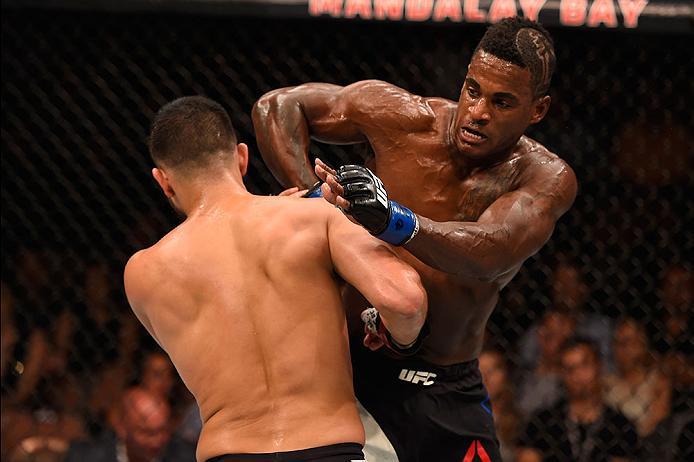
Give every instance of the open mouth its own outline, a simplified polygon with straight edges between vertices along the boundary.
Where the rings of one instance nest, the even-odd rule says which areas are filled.
[[[464,141],[468,143],[474,144],[478,144],[487,139],[487,136],[475,130],[465,127],[461,127],[461,136]]]

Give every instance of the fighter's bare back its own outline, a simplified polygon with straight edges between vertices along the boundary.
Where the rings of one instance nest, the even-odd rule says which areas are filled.
[[[279,117],[292,118],[280,108],[299,101],[313,138],[327,142],[350,143],[369,142],[375,156],[363,160],[382,180],[391,199],[403,204],[420,216],[420,225],[428,231],[426,237],[419,235],[403,248],[395,249],[399,256],[418,270],[429,296],[431,333],[418,356],[437,364],[452,364],[476,358],[481,349],[486,322],[497,303],[499,291],[513,278],[526,258],[536,252],[549,238],[557,219],[570,207],[575,195],[575,177],[567,164],[538,143],[524,136],[497,159],[481,161],[461,154],[454,138],[458,103],[441,98],[424,98],[382,81],[364,81],[345,87],[322,84],[307,84],[267,95],[256,104],[254,119],[259,145],[274,175],[287,185],[305,185],[316,179],[306,173],[310,167],[307,158],[292,156],[291,151],[306,143],[309,133],[296,130],[284,149],[277,146],[265,118]],[[484,217],[489,222],[503,222],[505,214],[517,222],[528,219],[528,227],[537,227],[534,233],[520,231],[518,243],[509,237],[507,246],[489,246],[485,236],[510,232],[505,227],[474,223]],[[364,301],[352,292],[345,296],[357,313]],[[465,222],[465,229],[457,227],[456,222]]]
[[[134,310],[143,323],[172,358],[180,375],[199,403],[204,424],[198,447],[198,461],[226,453],[284,451],[348,441],[363,443],[363,431],[354,403],[344,311],[332,269],[331,251],[326,238],[328,219],[344,219],[327,203],[290,198],[271,198],[247,195],[246,200],[193,215],[152,247],[135,255],[126,268],[126,288]],[[357,228],[347,222],[350,232]],[[330,403],[329,409],[322,408],[321,404]]]

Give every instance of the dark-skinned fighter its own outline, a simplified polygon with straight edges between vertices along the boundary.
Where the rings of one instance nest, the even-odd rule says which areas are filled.
[[[416,355],[399,359],[353,342],[352,354],[356,395],[387,435],[401,461],[500,460],[490,407],[478,368],[477,358],[481,350],[486,323],[497,302],[500,290],[516,275],[525,260],[534,254],[549,240],[557,221],[574,202],[577,187],[575,175],[565,161],[523,133],[544,118],[550,105],[549,86],[555,63],[552,39],[542,26],[527,19],[511,18],[489,27],[472,56],[458,101],[415,95],[383,81],[361,81],[344,87],[317,82],[276,90],[264,95],[254,106],[253,118],[258,144],[267,165],[283,186],[308,187],[318,180],[326,182],[314,190],[376,236],[393,245],[399,256],[418,270],[428,294],[430,331]],[[334,144],[368,143],[374,155],[364,159],[365,166],[343,166],[336,171],[319,161],[312,167],[308,150],[311,139]],[[367,308],[365,300],[351,289],[343,295],[355,314]]]

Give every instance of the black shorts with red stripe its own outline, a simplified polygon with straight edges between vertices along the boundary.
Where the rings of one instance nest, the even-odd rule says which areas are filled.
[[[499,443],[496,436],[490,402],[476,360],[448,366],[439,366],[417,359],[396,360],[371,351],[360,345],[352,347],[352,360],[354,375],[355,393],[360,402],[371,414],[389,439],[397,453],[400,462],[501,462]]]

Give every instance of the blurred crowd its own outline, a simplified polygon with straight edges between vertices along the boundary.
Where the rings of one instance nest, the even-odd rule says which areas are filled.
[[[10,461],[195,461],[195,444],[201,425],[196,405],[169,360],[138,323],[122,295],[121,267],[97,260],[87,264],[65,258],[56,266],[56,256],[44,250],[24,249],[16,255],[12,272],[2,273],[2,430],[0,459]],[[480,356],[480,365],[489,394],[505,461],[541,461],[694,460],[694,415],[692,342],[689,325],[694,296],[694,276],[690,268],[675,263],[658,274],[657,305],[648,318],[609,315],[588,309],[589,288],[584,279],[586,270],[568,259],[560,259],[548,272],[550,306],[512,342],[488,333],[487,346]]]
[[[45,251],[25,249],[18,254],[12,274],[2,279],[2,418],[0,459],[4,461],[93,461],[97,462],[194,461],[196,440],[200,425],[194,400],[182,383],[168,357],[151,339],[130,310],[122,292],[122,269],[96,260],[75,271],[69,261],[56,265],[57,256]]]

